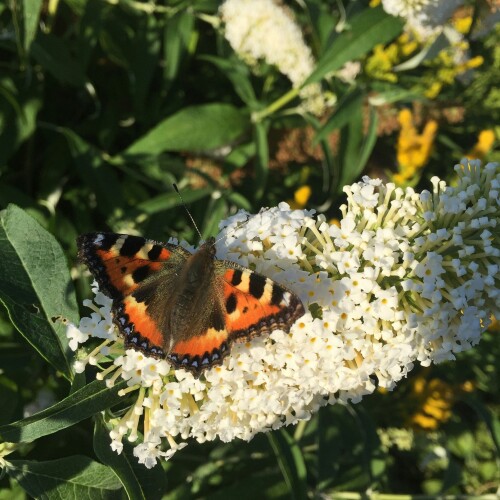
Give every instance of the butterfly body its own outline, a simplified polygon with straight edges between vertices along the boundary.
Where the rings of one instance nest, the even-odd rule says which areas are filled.
[[[165,358],[177,368],[185,368],[198,375],[206,368],[219,364],[228,353],[233,342],[245,342],[256,336],[278,329],[288,331],[295,320],[305,313],[300,299],[284,287],[263,276],[230,261],[220,261],[216,259],[215,239],[210,238],[193,254],[179,246],[145,239],[141,237],[108,233],[89,233],[78,237],[79,257],[87,265],[97,281],[101,290],[113,299],[112,309],[114,321],[125,340],[125,345],[156,357]]]

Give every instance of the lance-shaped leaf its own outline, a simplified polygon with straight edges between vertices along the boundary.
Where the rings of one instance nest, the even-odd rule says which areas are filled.
[[[33,498],[53,499],[78,500],[83,498],[102,499],[121,498],[115,494],[121,488],[121,484],[115,474],[107,467],[85,456],[77,455],[60,459],[42,462],[18,460],[9,461],[6,465],[6,471],[9,476],[17,480],[22,487]]]
[[[349,27],[338,36],[323,54],[317,64],[315,69],[303,85],[319,81],[330,72],[340,69],[346,62],[358,59],[366,54],[378,44],[385,44],[401,33],[403,26],[403,20],[386,14],[382,7],[371,9],[366,9],[349,20]]]
[[[122,156],[158,155],[166,151],[191,151],[210,150],[229,143],[235,140],[246,131],[249,126],[249,116],[239,109],[231,105],[222,103],[213,103],[204,105],[188,107],[165,119],[126,149]],[[112,159],[116,161],[120,159]]]
[[[6,307],[11,322],[23,336],[41,355],[67,378],[71,379],[72,373],[70,360],[72,356],[65,333],[66,327],[59,322],[51,321],[54,316],[62,316],[74,322],[77,322],[77,306],[72,281],[67,267],[66,258],[56,239],[20,208],[10,204],[0,215],[0,302]]]
[[[40,437],[54,433],[92,416],[98,412],[113,406],[123,399],[118,394],[119,390],[125,387],[127,382],[123,380],[112,388],[106,387],[105,381],[95,381],[72,393],[63,400],[44,410],[31,416],[13,423],[0,427],[0,439],[7,442],[31,442]]]

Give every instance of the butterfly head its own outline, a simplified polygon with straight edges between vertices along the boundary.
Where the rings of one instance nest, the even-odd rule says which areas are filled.
[[[202,245],[199,250],[199,252],[208,254],[210,257],[215,258],[216,254],[216,250],[215,243],[216,241],[214,237],[209,237]]]

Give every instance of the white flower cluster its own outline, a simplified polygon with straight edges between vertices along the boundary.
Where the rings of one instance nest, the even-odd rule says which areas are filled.
[[[462,0],[382,0],[382,5],[385,11],[391,15],[403,17],[406,21],[408,28],[416,33],[421,39],[425,40],[437,36],[442,30],[443,25],[457,8],[465,2]]]
[[[172,370],[166,361],[155,360],[133,350],[124,351],[122,340],[116,336],[109,312],[110,300],[97,293],[93,317],[82,319],[83,336],[70,327],[72,348],[89,335],[107,339],[77,364],[81,370],[87,362],[110,364],[99,376],[111,386],[120,377],[127,380],[129,386],[123,393],[137,392],[137,401],[122,418],[110,420],[114,451],[121,452],[123,436],[135,442],[142,428],[142,438],[134,451],[140,462],[151,468],[159,457],[167,459],[189,439],[230,441],[235,438],[250,440],[257,432],[265,432],[309,418],[322,404],[360,400],[362,396],[373,392],[377,385],[390,389],[413,368],[413,364],[453,359],[455,354],[477,343],[492,314],[500,315],[500,171],[496,165],[471,161],[455,166],[459,183],[454,188],[435,178],[432,192],[417,193],[409,188],[405,190],[368,178],[345,189],[349,202],[343,207],[340,227],[328,224],[323,217],[312,218],[313,212],[290,209],[285,203],[252,216],[241,213],[224,222],[217,257],[237,261],[286,285],[301,297],[307,311],[286,334],[279,330],[246,343],[233,345],[230,356],[198,378],[183,370]]]
[[[294,87],[299,87],[313,71],[315,64],[310,48],[305,44],[300,27],[295,23],[290,10],[272,0],[226,0],[221,6],[219,11],[225,26],[224,35],[235,52],[248,64],[254,66],[259,59],[277,67],[279,71],[290,79]],[[312,84],[301,90],[301,96],[304,100],[303,109],[319,116],[324,111],[326,103],[319,84]]]

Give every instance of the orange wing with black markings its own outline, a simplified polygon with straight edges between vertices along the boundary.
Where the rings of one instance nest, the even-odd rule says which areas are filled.
[[[154,356],[164,356],[164,333],[160,330],[156,321],[148,314],[147,307],[143,302],[137,301],[133,295],[148,278],[154,278],[175,252],[176,256],[189,254],[179,246],[154,241],[137,236],[109,233],[90,233],[79,236],[77,242],[79,250],[79,258],[86,264],[98,283],[100,290],[113,299],[113,318],[124,338],[126,346],[136,348]]]
[[[184,368],[199,374],[202,370],[215,365],[221,364],[222,360],[230,352],[230,343],[222,312],[218,308],[214,308],[203,330],[187,339],[180,340],[173,345],[170,353],[165,357],[178,368]]]
[[[304,314],[304,308],[299,298],[289,290],[266,277],[229,261],[217,262],[217,265],[225,270],[222,277],[215,277],[215,295],[221,300],[214,309],[207,326],[203,331],[173,345],[172,350],[166,357],[177,367],[183,367],[196,372],[221,363],[224,357],[229,354],[232,342],[245,342],[253,338],[276,329],[282,329],[288,332],[294,321]]]
[[[162,243],[136,236],[110,233],[88,233],[78,237],[77,243],[79,250],[79,259],[86,264],[98,283],[101,290],[112,299],[121,299],[135,290],[141,282],[161,269],[163,263],[169,259],[174,251],[179,247],[170,244]]]
[[[295,321],[304,314],[305,310],[299,298],[289,290],[266,277],[248,269],[242,268],[231,262],[223,262],[228,268],[224,275],[224,294],[226,322],[230,342],[245,342],[257,336],[277,329],[281,329],[288,332]]]

